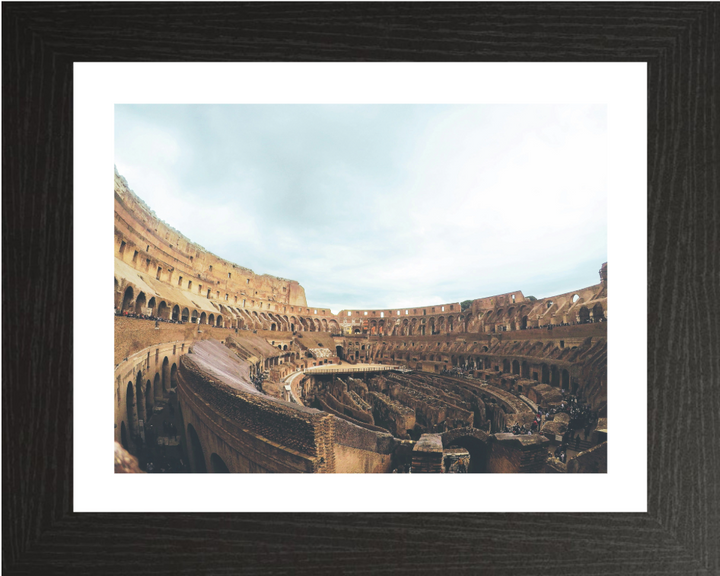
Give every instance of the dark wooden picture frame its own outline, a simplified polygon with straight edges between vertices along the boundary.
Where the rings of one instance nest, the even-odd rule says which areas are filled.
[[[715,312],[720,311],[720,112],[720,5],[709,3],[666,4],[606,3],[237,4],[209,3],[3,3],[3,572],[7,574],[169,574],[424,573],[596,575],[720,574],[720,442],[717,431],[720,406],[720,333]],[[73,63],[86,61],[640,61],[648,63],[648,514],[77,514],[73,512],[73,370],[84,369],[73,365]],[[557,493],[542,498],[592,498],[592,494]],[[619,450],[637,450],[631,439],[616,439]]]

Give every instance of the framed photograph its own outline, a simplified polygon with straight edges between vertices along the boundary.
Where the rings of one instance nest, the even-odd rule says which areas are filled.
[[[707,432],[717,407],[712,301],[717,275],[717,9],[713,4],[625,5],[579,4],[59,4],[4,4],[4,331],[4,569],[9,573],[183,572],[298,573],[447,572],[481,573],[710,574],[720,569],[716,438]],[[115,276],[114,315],[110,314],[110,273]],[[476,268],[504,280],[485,283]],[[579,274],[592,260],[595,279]]]

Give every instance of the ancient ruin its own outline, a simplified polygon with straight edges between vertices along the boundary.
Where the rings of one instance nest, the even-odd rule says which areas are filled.
[[[458,302],[400,309],[344,310],[334,315],[329,308],[308,307],[305,291],[297,281],[260,274],[208,252],[156,217],[115,172],[115,440],[148,472],[316,472],[320,473],[605,472],[607,459],[607,264],[601,264],[600,283],[543,299],[527,298],[519,291]]]

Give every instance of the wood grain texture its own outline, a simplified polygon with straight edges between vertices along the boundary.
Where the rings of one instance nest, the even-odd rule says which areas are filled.
[[[404,573],[603,575],[720,574],[720,341],[719,136],[720,6],[707,3],[669,4],[464,4],[144,4],[3,3],[3,47],[3,572],[9,574],[371,574]],[[72,65],[74,61],[647,61],[649,73],[648,316],[649,513],[645,514],[229,514],[82,515],[72,513]]]

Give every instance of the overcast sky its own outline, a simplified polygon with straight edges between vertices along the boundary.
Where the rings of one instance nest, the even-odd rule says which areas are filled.
[[[472,299],[517,290],[540,298],[599,283],[599,266],[607,260],[606,107],[601,105],[316,105],[116,105],[115,163],[129,185],[164,221],[218,256],[252,270],[298,281],[305,289],[309,305],[332,308],[398,308]]]

